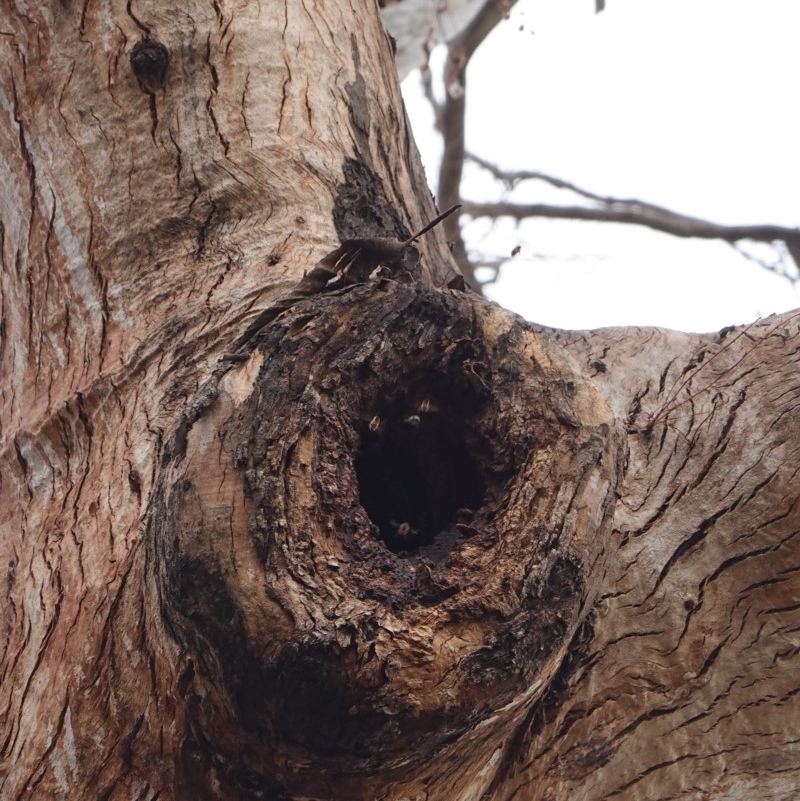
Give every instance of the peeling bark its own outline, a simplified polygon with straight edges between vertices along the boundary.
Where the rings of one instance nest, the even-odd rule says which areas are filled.
[[[637,329],[569,333],[536,328],[472,295],[445,288],[456,272],[440,231],[425,236],[418,271],[377,272],[362,283],[299,292],[313,267],[345,238],[407,237],[435,215],[407,127],[378,11],[338,5],[182,4],[6,4],[0,12],[0,269],[0,509],[0,554],[6,577],[0,600],[0,793],[4,799],[95,798],[105,801],[269,798],[584,799],[793,797],[798,785],[798,533],[797,314],[705,336]],[[160,42],[169,54],[166,70],[134,70],[130,54],[145,41]]]

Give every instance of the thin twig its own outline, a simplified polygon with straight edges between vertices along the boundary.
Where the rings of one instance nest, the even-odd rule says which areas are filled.
[[[624,199],[596,194],[565,180],[539,171],[521,170],[505,170],[473,154],[467,154],[466,158],[490,173],[511,190],[523,181],[539,180],[559,189],[567,190],[598,205],[591,206],[567,206],[544,204],[517,204],[505,201],[494,203],[472,203],[464,200],[462,212],[477,217],[488,217],[494,219],[501,216],[508,216],[518,220],[535,217],[598,221],[640,225],[678,237],[689,238],[719,239],[732,245],[745,240],[769,243],[783,243],[786,248],[786,256],[794,259],[796,268],[800,271],[800,229],[773,225],[724,225],[677,213],[663,207],[635,199]],[[755,261],[762,267],[790,280],[798,280],[789,271],[756,258],[736,247],[738,253]]]

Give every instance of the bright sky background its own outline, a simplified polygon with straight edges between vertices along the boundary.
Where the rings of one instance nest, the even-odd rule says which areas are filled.
[[[594,0],[520,0],[509,20],[500,25],[475,55],[468,72],[467,149],[505,168],[541,170],[599,194],[645,200],[680,212],[723,223],[800,225],[800,46],[800,0],[608,0],[602,14],[594,14]],[[718,242],[672,238],[640,227],[541,220],[516,225],[508,219],[490,226],[484,221],[471,222],[464,231],[468,247],[492,256],[508,255],[517,244],[523,251],[503,266],[500,280],[486,294],[535,322],[566,328],[590,328],[611,325],[658,325],[690,331],[710,331],[800,306],[800,290]],[[435,182],[442,145],[432,132],[432,113],[419,88],[419,74],[414,72],[403,84],[407,107],[429,176]],[[500,198],[502,190],[476,167],[468,167],[462,195],[473,200]],[[572,203],[575,197],[538,185],[525,192],[516,189],[511,200]]]

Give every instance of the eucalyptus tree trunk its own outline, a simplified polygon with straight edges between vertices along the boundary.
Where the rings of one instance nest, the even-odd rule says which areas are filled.
[[[409,248],[391,248],[436,215],[404,116],[388,40],[372,4],[96,2],[4,3],[0,15],[0,304],[0,556],[5,573],[0,614],[0,794],[3,799],[160,799],[488,799],[792,798],[800,781],[800,573],[798,316],[792,314],[706,337],[639,329],[573,333],[538,329],[460,289],[446,243],[436,229]]]

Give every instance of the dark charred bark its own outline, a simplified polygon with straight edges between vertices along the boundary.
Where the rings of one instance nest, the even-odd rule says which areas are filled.
[[[188,433],[185,450],[174,454],[158,483],[148,529],[148,552],[167,629],[194,670],[183,689],[188,739],[182,771],[194,797],[250,798],[253,785],[281,787],[287,794],[326,796],[332,784],[363,797],[387,784],[413,780],[449,746],[464,748],[490,716],[523,717],[536,708],[594,602],[617,480],[618,436],[604,403],[559,351],[510,316],[464,294],[376,280],[365,286],[302,301],[262,331],[253,359],[262,365],[245,392],[226,375],[218,398]]]

